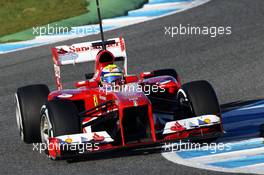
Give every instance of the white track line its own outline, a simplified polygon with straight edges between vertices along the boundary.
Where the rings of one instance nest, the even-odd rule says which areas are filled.
[[[233,173],[242,173],[246,174],[251,173],[260,174],[264,174],[263,167],[260,166],[264,164],[258,164],[236,168],[223,168],[209,165],[205,164],[210,162],[209,160],[212,160],[212,162],[219,161],[217,160],[223,159],[223,161],[228,154],[231,157],[235,155],[237,156],[240,154],[245,156],[246,154],[251,155],[255,155],[254,151],[256,151],[261,154],[264,152],[264,147],[260,148],[250,149],[237,151],[226,153],[221,153],[217,155],[213,155],[207,156],[208,160],[207,161],[205,156],[198,158],[191,158],[185,159],[181,157],[176,153],[178,152],[171,153],[173,152],[162,153],[162,156],[166,159],[174,163],[195,168],[222,172]],[[263,138],[256,138],[248,140],[235,142],[230,142],[228,143],[232,148],[232,145],[248,144],[256,142],[263,142]]]
[[[175,153],[162,153],[162,156],[168,160],[174,163],[179,164],[190,167],[201,169],[216,171],[230,173],[240,173],[247,174],[252,173],[259,174],[263,174],[263,170],[261,168],[257,169],[258,168],[254,169],[245,167],[241,168],[227,169],[229,168],[213,167],[215,166],[206,165],[196,162],[189,161],[185,159],[183,159]],[[170,154],[174,154],[173,156]]]
[[[259,154],[264,154],[264,147],[259,148],[250,149],[235,151],[231,152],[227,152],[223,153],[210,155],[206,156],[204,156],[193,158],[186,159],[186,160],[191,161],[197,162],[205,164],[207,163],[211,163],[217,161],[217,162],[229,160],[236,159],[242,157],[253,156]]]
[[[183,9],[176,11],[163,15],[155,17],[148,18],[142,19],[142,17],[139,21],[139,18],[135,17],[133,17],[135,21],[134,22],[132,18],[131,21],[127,22],[127,24],[126,25],[122,25],[122,24],[110,30],[113,30],[121,28],[125,26],[127,26],[142,23],[147,21],[154,20],[160,18],[178,13],[198,6],[206,3],[210,1],[211,0],[196,0],[189,2],[189,5],[186,5]],[[42,43],[35,45],[26,47],[8,51],[0,52],[0,54],[3,54],[18,51],[33,48],[41,46],[58,42],[70,40],[75,38],[79,38],[89,36],[87,35],[83,36],[73,36],[66,38],[68,37],[63,38],[65,37],[60,36],[61,38],[57,40],[54,40],[55,36],[52,36],[53,39],[45,43],[43,43],[44,39],[42,38],[37,38],[33,40],[23,42],[19,42],[13,43],[11,44],[22,44],[33,43],[31,44],[38,43]],[[102,22],[106,24],[110,22],[109,21],[104,22],[105,20]],[[110,21],[113,20],[115,19],[110,19]],[[115,22],[111,21],[113,22],[112,24]],[[79,26],[82,27],[84,26]],[[0,46],[1,48],[1,43]],[[183,3],[185,3],[184,1]],[[117,20],[119,20],[118,18]],[[109,29],[108,31],[110,31]]]

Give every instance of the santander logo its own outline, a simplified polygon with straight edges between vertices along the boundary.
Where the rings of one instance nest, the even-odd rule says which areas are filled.
[[[69,47],[69,50],[72,52],[78,53],[79,52],[84,52],[90,50],[95,50],[102,49],[102,47],[100,46],[93,46],[95,47],[91,46],[87,46],[87,44],[85,47],[85,44],[82,44],[82,47],[80,44],[79,46],[73,45]],[[107,48],[116,47],[120,46],[120,42],[116,42],[115,44],[111,44],[107,45]]]

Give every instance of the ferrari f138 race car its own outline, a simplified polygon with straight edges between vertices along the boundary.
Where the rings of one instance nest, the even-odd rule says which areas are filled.
[[[178,73],[173,69],[166,69],[156,70],[149,72],[142,72],[138,75],[128,75],[126,48],[124,38],[121,37],[107,40],[103,42],[99,41],[80,43],[69,46],[59,46],[52,49],[57,90],[50,92],[49,88],[45,85],[31,85],[19,88],[15,94],[16,104],[16,114],[17,122],[21,138],[25,143],[45,143],[48,145],[46,149],[47,154],[53,159],[57,159],[81,153],[78,151],[88,145],[90,146],[83,151],[86,153],[124,148],[132,148],[140,146],[147,146],[168,141],[187,140],[194,140],[205,141],[215,139],[222,135],[223,129],[222,130],[221,112],[216,94],[212,86],[206,81],[196,81],[187,83],[182,85]],[[95,62],[95,69],[94,73],[87,73],[85,81],[79,81],[75,83],[75,89],[64,89],[61,79],[61,69],[63,65],[91,62]],[[121,79],[115,84],[102,82],[103,69],[112,65],[112,69],[117,69],[113,64],[118,64],[122,71]],[[69,147],[75,146],[76,150]]]

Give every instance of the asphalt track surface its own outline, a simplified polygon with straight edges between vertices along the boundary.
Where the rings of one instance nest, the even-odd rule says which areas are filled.
[[[181,13],[155,20],[109,32],[106,33],[107,38],[122,34],[126,40],[129,63],[130,73],[136,73],[140,71],[171,67],[176,68],[182,78],[183,82],[202,79],[209,80],[215,88],[221,104],[252,99],[264,98],[264,32],[264,0],[214,0],[204,5]],[[33,146],[22,143],[19,139],[15,118],[14,94],[17,88],[24,85],[39,83],[46,83],[54,90],[53,68],[50,49],[52,45],[48,45],[7,54],[0,55],[0,138],[1,142],[0,153],[0,174],[78,174],[115,174],[225,174],[217,172],[195,169],[171,163],[165,159],[158,153],[143,155],[118,156],[114,158],[102,158],[98,160],[88,160],[71,163],[64,161],[55,162],[48,159],[42,154],[32,151]],[[171,38],[164,35],[164,26],[176,26],[180,23],[184,25],[203,26],[232,26],[232,35],[213,38],[206,36],[200,36],[190,35]],[[66,74],[64,81],[69,82],[76,80],[79,73],[76,68]],[[55,45],[68,44],[90,40],[98,39],[98,36],[91,36],[87,38],[80,38],[57,44]]]

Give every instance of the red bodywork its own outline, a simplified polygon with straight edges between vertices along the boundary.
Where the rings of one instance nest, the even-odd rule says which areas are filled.
[[[58,98],[70,100],[76,103],[80,112],[95,108],[93,114],[87,117],[82,120],[82,125],[88,123],[94,119],[106,115],[116,110],[119,119],[118,122],[121,135],[121,142],[117,144],[109,143],[98,144],[99,150],[115,149],[122,147],[131,147],[141,145],[146,145],[160,142],[193,138],[206,138],[206,135],[214,134],[218,134],[222,132],[221,124],[206,127],[202,127],[188,130],[181,126],[177,126],[177,123],[170,129],[176,132],[169,134],[158,134],[156,130],[160,130],[160,123],[154,121],[154,116],[151,102],[148,97],[144,92],[115,92],[113,91],[109,92],[104,88],[101,87],[100,76],[101,70],[107,65],[115,62],[116,55],[106,50],[100,51],[100,48],[89,45],[89,46],[77,49],[76,46],[74,51],[70,52],[61,48],[53,48],[52,50],[54,63],[56,83],[58,90],[50,93],[47,100],[53,100]],[[76,89],[64,90],[62,88],[60,73],[60,66],[62,65],[59,60],[59,54],[67,54],[71,56],[70,58],[74,57],[74,53],[89,51],[93,50],[97,51],[95,62],[95,73],[92,79],[81,81],[75,83]],[[123,126],[124,115],[124,111],[129,108],[143,107],[144,105],[147,109],[147,114],[146,118],[148,119],[150,135],[148,139],[132,142],[126,141],[125,126]],[[139,76],[133,75],[128,75],[126,65],[124,67],[124,85],[133,85],[137,84],[143,87],[146,85],[156,85],[160,88],[164,89],[167,98],[177,95],[176,94],[181,87],[181,83],[179,77],[164,76],[152,77],[154,76],[152,72],[142,72]],[[110,45],[106,48],[116,47],[120,48],[120,53],[124,52],[125,56],[125,47],[123,39],[120,37],[115,44]],[[59,147],[53,147],[49,152],[50,156],[55,158],[61,156],[61,152]],[[98,105],[105,103],[112,100],[112,104],[107,107],[107,110],[96,109]],[[104,137],[94,133],[93,138],[93,142],[101,143],[104,139]],[[50,138],[50,143],[56,144],[61,141],[56,138]],[[83,133],[89,132],[85,127],[82,129]]]

